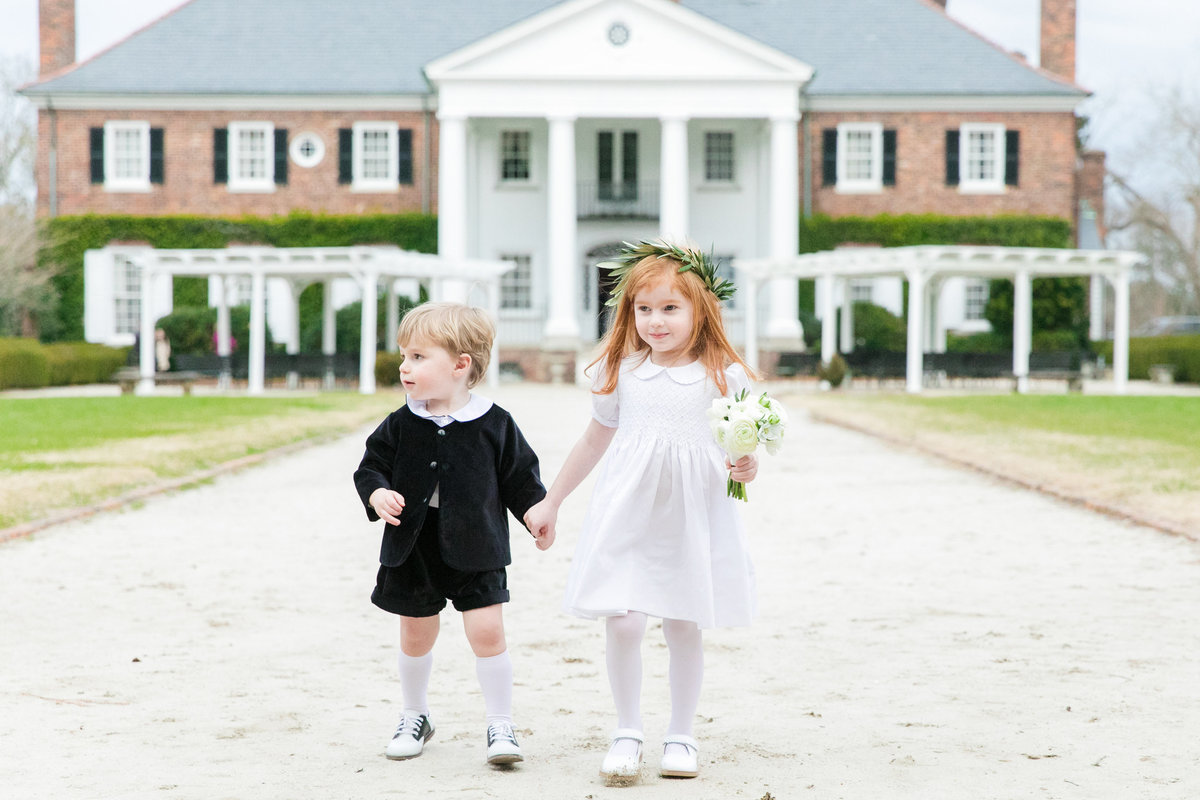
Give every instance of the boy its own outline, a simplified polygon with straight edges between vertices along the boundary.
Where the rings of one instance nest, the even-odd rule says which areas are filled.
[[[519,519],[545,495],[537,458],[507,411],[469,390],[485,376],[495,333],[491,320],[481,310],[454,303],[426,303],[405,315],[396,338],[405,358],[399,371],[407,396],[407,404],[389,415],[367,439],[366,451],[353,479],[369,519],[386,521],[373,604],[401,617],[400,675],[405,712],[385,752],[391,760],[417,757],[434,732],[426,696],[432,668],[432,649],[439,630],[439,614],[449,599],[462,614],[466,635],[477,660],[476,668],[487,712],[487,763],[510,764],[524,760],[511,723],[512,667],[505,641],[501,604],[509,600],[505,567],[511,562],[506,509]],[[552,533],[535,536],[537,547],[544,550],[554,542]]]

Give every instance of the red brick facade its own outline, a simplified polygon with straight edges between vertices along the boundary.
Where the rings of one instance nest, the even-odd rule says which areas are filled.
[[[270,216],[300,210],[341,214],[418,212],[425,208],[436,209],[436,173],[426,169],[426,116],[424,112],[190,111],[57,111],[53,114],[39,112],[37,172],[39,216],[49,214],[49,142],[57,140],[58,214],[106,213],[144,215],[181,214]],[[288,130],[289,142],[299,133],[316,133],[326,145],[323,161],[309,169],[289,161],[287,185],[277,185],[273,192],[234,192],[226,184],[214,183],[213,154],[213,130],[240,121],[266,121]],[[338,182],[338,131],[360,121],[392,121],[412,131],[413,183],[400,185],[396,192],[360,192]],[[124,120],[145,122],[164,131],[164,182],[145,192],[110,191],[90,180],[89,128]],[[437,164],[437,120],[429,114],[430,159]],[[58,135],[52,138],[50,125],[57,117]]]
[[[70,65],[75,61],[75,0],[39,0],[39,35],[40,57],[39,75],[45,76]]]
[[[1040,64],[1041,68],[1069,81],[1075,80],[1076,29],[1076,0],[1042,0],[1042,8],[1040,28]]]
[[[1029,214],[1075,218],[1076,131],[1074,114],[1068,112],[1042,113],[957,113],[929,112],[885,113],[839,113],[817,112],[810,115],[808,125],[812,137],[809,168],[812,176],[813,212],[832,216],[919,213],[929,212],[956,215]],[[844,122],[873,122],[896,131],[896,185],[883,187],[878,193],[841,193],[833,186],[822,186],[822,131]],[[973,194],[961,192],[960,187],[946,184],[946,131],[966,123],[999,123],[1020,133],[1019,183],[998,194]]]

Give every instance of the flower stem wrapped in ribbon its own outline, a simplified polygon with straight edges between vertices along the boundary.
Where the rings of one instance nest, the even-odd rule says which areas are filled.
[[[773,456],[781,447],[788,419],[786,410],[781,403],[764,392],[757,397],[748,397],[748,391],[743,389],[733,397],[721,397],[714,400],[708,412],[711,427],[717,444],[729,455],[731,462],[754,453],[760,444]],[[734,480],[730,477],[727,482],[727,496],[743,501],[747,500],[745,484]]]

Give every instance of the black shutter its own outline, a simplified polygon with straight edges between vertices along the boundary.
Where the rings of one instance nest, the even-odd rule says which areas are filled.
[[[955,129],[945,131],[946,153],[945,151],[946,174],[945,183],[949,186],[957,186],[960,181],[960,132]]]
[[[622,135],[622,180],[625,185],[627,193],[637,183],[638,175],[638,135],[636,131],[624,131]]]
[[[89,129],[90,177],[91,184],[100,184],[104,182],[104,129],[100,127],[94,127]]]
[[[894,186],[896,182],[896,165],[897,133],[895,129],[884,129],[883,134],[883,153],[882,176],[882,184],[886,186]]]
[[[338,184],[348,184],[352,183],[353,131],[349,128],[343,128],[338,131],[339,150],[338,155]]]
[[[274,128],[274,181],[276,185],[286,185],[288,181],[288,129]]]
[[[228,129],[219,128],[214,130],[213,164],[214,174],[214,184],[224,184],[228,182]]]
[[[403,128],[398,130],[398,183],[410,185],[413,183],[413,133],[412,129]]]
[[[150,128],[150,183],[155,184],[161,184],[165,183],[164,150],[164,128]]]
[[[1010,130],[1005,132],[1006,141],[1005,185],[1014,186],[1019,186],[1019,162],[1020,136],[1019,131]]]
[[[837,180],[837,147],[838,133],[836,128],[827,128],[822,130],[822,186],[836,185]]]

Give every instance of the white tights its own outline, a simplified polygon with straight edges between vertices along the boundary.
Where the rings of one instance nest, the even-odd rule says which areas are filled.
[[[606,617],[606,659],[610,684],[617,713],[618,727],[643,730],[640,703],[642,676],[641,644],[646,626],[647,616],[642,612],[631,611],[623,615]],[[704,668],[701,630],[694,622],[664,618],[663,629],[669,652],[669,676],[671,703],[671,718],[667,733],[690,736],[701,690]],[[637,747],[635,742],[623,739],[614,745],[614,750],[627,745],[631,751]]]

